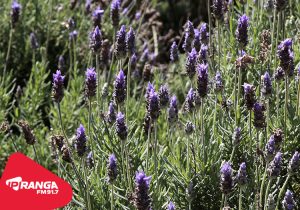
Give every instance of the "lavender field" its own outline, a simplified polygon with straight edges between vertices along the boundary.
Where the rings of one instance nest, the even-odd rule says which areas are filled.
[[[0,170],[2,174],[8,157],[18,150],[70,183],[73,189],[73,199],[64,209],[109,210],[210,210],[247,210],[295,210],[300,208],[300,19],[300,0],[143,0],[1,0],[0,5]]]

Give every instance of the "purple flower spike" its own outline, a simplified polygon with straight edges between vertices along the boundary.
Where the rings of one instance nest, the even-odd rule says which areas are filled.
[[[175,124],[173,123],[177,122],[178,118],[178,108],[177,99],[175,95],[173,96],[171,97],[173,98],[171,98],[169,107],[168,112],[168,120],[170,124]]]
[[[22,8],[21,5],[22,4],[20,4],[16,1],[15,0],[12,2],[11,9],[11,19],[12,27],[14,28],[16,24],[19,20],[21,9]]]
[[[190,53],[188,53],[188,54],[185,66],[186,68],[186,72],[190,79],[192,79],[194,76],[196,72],[197,55],[197,52],[194,47]]]
[[[97,75],[95,71],[95,68],[87,68],[86,74],[84,75],[86,75],[85,84],[85,93],[86,97],[90,98],[91,97],[95,96],[96,92],[97,84]]]
[[[208,64],[199,64],[197,68],[198,75],[197,84],[197,89],[199,96],[203,98],[207,95],[208,91]]]
[[[136,185],[134,195],[134,203],[137,210],[150,210],[151,208],[151,199],[149,196],[149,189],[150,185],[151,177],[147,177],[143,171],[141,171],[136,173],[135,182]]]
[[[184,49],[186,53],[191,51],[192,49],[192,43],[195,35],[193,23],[192,22],[188,20],[186,24],[185,33],[185,38],[183,46],[183,50]]]
[[[220,178],[221,190],[223,194],[227,194],[231,192],[233,189],[232,169],[229,162],[223,162],[222,166],[221,167],[220,174]]]
[[[300,155],[298,151],[296,151],[289,162],[288,168],[288,172],[290,173],[294,173],[299,169],[300,163]]]
[[[233,143],[235,146],[239,144],[241,140],[241,129],[242,128],[239,127],[235,128],[235,129],[232,136],[233,142]]]
[[[208,32],[207,25],[206,23],[202,23],[200,27],[200,37],[201,43],[205,44],[206,46],[208,43],[209,34]]]
[[[128,134],[127,127],[125,123],[125,118],[124,113],[123,115],[120,111],[117,115],[116,122],[116,132],[118,136],[122,141],[126,140]]]
[[[91,0],[86,0],[85,5],[85,14],[90,14],[91,10]]]
[[[116,121],[116,116],[115,107],[112,101],[111,103],[110,101],[107,114],[106,118],[109,123],[112,124]]]
[[[175,210],[175,206],[171,200],[170,203],[168,205],[168,210]]]
[[[127,51],[130,56],[134,54],[135,52],[135,34],[134,30],[130,27],[130,28],[126,35],[126,47]]]
[[[192,122],[188,121],[185,126],[185,131],[187,135],[191,135],[195,130],[195,126]]]
[[[274,5],[277,11],[281,11],[284,10],[288,3],[288,1],[286,0],[274,0]]]
[[[276,149],[275,151],[275,144],[274,135],[271,135],[270,139],[269,139],[265,148],[265,157],[267,161],[267,162],[271,161],[274,157]]]
[[[218,93],[222,92],[223,88],[223,84],[222,77],[219,71],[216,73],[215,80],[215,91]]]
[[[282,163],[282,154],[281,152],[277,152],[274,158],[270,163],[267,170],[268,172],[269,177],[272,178],[278,177],[280,174],[281,167]]]
[[[158,94],[153,90],[155,89],[152,89],[149,95],[149,96],[148,113],[152,120],[155,121],[158,119],[160,112],[160,100]]]
[[[262,94],[267,97],[268,95],[269,97],[272,93],[272,83],[271,78],[268,72],[265,72],[264,76],[263,74],[262,90]]]
[[[241,186],[245,185],[247,182],[247,178],[246,165],[244,161],[243,164],[242,162],[238,171],[237,178],[236,176],[238,184]]]
[[[193,46],[196,50],[198,52],[200,51],[201,43],[200,37],[200,33],[198,29],[195,29],[194,31],[194,35]]]
[[[60,55],[58,61],[58,69],[63,70],[65,67],[65,61],[63,55]]]
[[[126,76],[124,74],[123,70],[120,70],[119,74],[116,77],[116,79],[114,83],[114,91],[113,96],[117,104],[121,104],[125,101],[126,97]]]
[[[282,41],[278,47],[277,52],[278,57],[280,61],[280,66],[284,71],[287,74],[289,74],[290,71],[294,64],[293,65],[294,60],[294,56],[292,48],[292,39],[284,39],[286,40]]]
[[[78,34],[79,33],[75,30],[74,30],[70,32],[69,35],[69,40],[74,41],[76,41]]]
[[[185,106],[184,108],[186,112],[190,112],[194,110],[193,109],[195,106],[195,95],[196,95],[193,89],[194,88],[190,88],[190,89],[187,95],[185,102]]]
[[[30,40],[31,48],[34,50],[36,50],[39,46],[35,33],[32,32],[30,35]]]
[[[265,106],[260,103],[256,102],[253,107],[254,117],[254,122],[253,120],[255,128],[260,129],[265,128],[266,125],[264,112],[265,110]]]
[[[204,44],[202,44],[199,52],[199,56],[200,60],[204,63],[207,63],[208,46]]]
[[[53,74],[53,78],[52,97],[55,102],[60,103],[64,95],[64,80],[65,76],[62,76],[60,70],[57,70],[55,74]]]
[[[241,16],[238,21],[238,26],[236,32],[236,37],[238,42],[240,46],[240,48],[244,49],[248,43],[248,33],[249,19],[245,14]]]
[[[101,22],[103,13],[104,15],[104,10],[100,9],[100,7],[98,7],[93,11],[92,15],[92,19],[94,24],[94,27],[99,26],[97,27],[101,28]]]
[[[93,51],[94,52],[99,52],[101,48],[102,42],[102,35],[100,30],[98,26],[96,26],[93,32],[90,33],[90,47]]]
[[[162,108],[166,107],[169,103],[170,98],[168,97],[170,97],[169,94],[169,90],[167,85],[161,85],[160,90],[159,88],[159,93],[160,105]]]
[[[214,10],[212,11],[214,16],[217,20],[222,21],[224,17],[224,8],[225,10],[224,0],[213,0],[212,9]]]
[[[173,62],[175,62],[179,60],[178,47],[175,41],[172,43],[172,45],[170,49],[170,60]]]
[[[245,82],[243,86],[244,88],[244,98],[247,109],[250,110],[252,109],[256,101],[255,96],[255,87],[253,85],[246,83]]]
[[[125,25],[122,25],[120,29],[117,33],[116,41],[115,46],[116,44],[115,49],[115,51],[114,52],[118,60],[119,59],[125,58],[126,54],[126,29]]]
[[[282,205],[285,210],[292,210],[294,209],[296,204],[293,197],[293,193],[289,190],[287,190],[285,194],[284,200],[282,201]]]
[[[86,145],[87,137],[86,139],[85,129],[81,123],[78,129],[77,127],[76,135],[75,144],[75,148],[79,157],[82,157],[85,153],[87,150]]]
[[[116,180],[118,174],[117,165],[117,160],[114,154],[111,154],[109,157],[107,168],[108,174],[108,180],[111,184],[112,183]]]
[[[115,27],[113,28],[118,28],[119,22],[119,12],[121,3],[120,0],[113,0],[111,4],[110,17],[111,17],[112,25]]]

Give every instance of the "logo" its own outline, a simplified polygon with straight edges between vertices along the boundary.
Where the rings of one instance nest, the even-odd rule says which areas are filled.
[[[22,181],[22,177],[17,177],[10,179],[6,180],[6,185],[10,187],[16,191],[21,190],[35,190],[37,194],[57,194],[59,190],[58,191],[58,187],[55,181],[29,181],[31,182],[26,181]]]
[[[72,189],[70,184],[37,163],[31,159],[20,153],[14,153],[9,157],[4,171],[0,180],[0,209],[15,210],[51,210],[63,207],[69,203],[72,198]]]

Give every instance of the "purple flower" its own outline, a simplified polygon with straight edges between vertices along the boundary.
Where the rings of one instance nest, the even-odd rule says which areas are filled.
[[[124,113],[123,115],[120,111],[117,115],[116,122],[116,132],[119,138],[124,141],[125,140],[126,140],[128,134],[127,127],[125,123],[125,118]]]
[[[52,97],[55,102],[60,103],[64,95],[64,80],[65,76],[62,76],[60,70],[57,70],[55,74],[53,74],[53,78]]]
[[[267,161],[267,162],[271,161],[274,157],[276,151],[275,148],[275,142],[274,137],[272,134],[266,145],[265,150],[265,157]]]
[[[102,41],[100,53],[100,60],[102,65],[107,66],[108,66],[111,55],[110,48],[111,47],[108,39],[106,39]]]
[[[233,143],[235,146],[239,144],[241,140],[241,129],[242,128],[239,127],[235,128],[232,136],[233,142]]]
[[[231,192],[233,189],[232,169],[229,162],[223,162],[222,166],[221,167],[220,174],[220,178],[221,190],[223,194],[227,194]]]
[[[287,0],[274,0],[274,5],[277,11],[281,11],[284,10],[288,2]]]
[[[194,76],[196,72],[197,55],[197,52],[194,47],[190,53],[188,53],[188,54],[185,66],[186,68],[186,72],[190,79],[192,79]]]
[[[126,97],[126,76],[124,74],[123,70],[120,70],[119,74],[116,77],[116,79],[114,83],[114,89],[113,96],[117,104],[121,104],[125,101]]]
[[[245,14],[241,16],[238,21],[238,26],[236,32],[236,37],[238,42],[240,46],[240,48],[244,49],[246,46],[248,42],[248,33],[249,19]]]
[[[186,112],[190,112],[194,110],[193,109],[195,106],[195,95],[196,95],[193,89],[194,88],[190,88],[190,89],[187,95],[185,102],[185,106],[184,108]]]
[[[171,200],[168,205],[168,210],[175,210],[175,206]]]
[[[282,202],[283,208],[286,210],[292,210],[294,209],[296,204],[295,203],[293,196],[293,193],[289,190],[287,190],[285,194],[284,200]]]
[[[264,112],[265,110],[265,106],[258,102],[256,102],[253,107],[254,117],[254,122],[253,120],[255,128],[259,129],[264,128],[265,128],[266,125]]]
[[[86,159],[87,166],[90,168],[93,168],[94,166],[94,164],[93,153],[90,151],[87,156]]]
[[[192,22],[188,20],[186,24],[185,33],[185,37],[184,41],[183,48],[185,51],[186,52],[190,52],[192,49],[192,43],[195,35],[193,23]]]
[[[237,178],[236,176],[238,184],[241,186],[245,185],[247,182],[247,177],[246,166],[245,162],[244,162],[240,164],[240,167],[237,174]]]
[[[87,70],[85,74],[86,78],[85,79],[85,93],[86,97],[90,98],[91,97],[95,96],[96,92],[97,84],[97,75],[95,71],[95,68],[87,68]]]
[[[280,67],[279,66],[276,70],[274,77],[275,77],[275,78],[278,82],[284,78],[285,74],[284,70]]]
[[[215,78],[215,91],[218,93],[222,92],[223,88],[223,84],[222,77],[219,71],[217,71]]]
[[[212,11],[214,16],[217,20],[222,21],[224,17],[224,8],[225,8],[224,4],[224,0],[213,0],[213,4],[212,7],[213,11]]]
[[[207,63],[208,46],[204,44],[202,44],[199,52],[199,57],[200,59],[203,63]]]
[[[85,153],[87,151],[86,144],[87,140],[85,132],[85,129],[81,123],[79,127],[80,128],[77,128],[75,140],[75,148],[79,157],[82,157]]]
[[[100,30],[98,26],[96,26],[93,32],[90,33],[90,47],[93,51],[94,52],[99,52],[101,48],[102,42],[102,35]]]
[[[135,182],[136,185],[134,195],[134,203],[137,210],[150,210],[151,208],[151,199],[149,196],[149,189],[150,185],[151,177],[147,177],[143,171],[141,171],[136,173]]]
[[[199,52],[201,46],[200,33],[198,29],[194,29],[194,34],[193,47],[197,50],[195,51]]]
[[[113,28],[117,28],[119,24],[119,12],[121,4],[120,0],[113,0],[111,4],[110,17],[111,17],[112,25],[115,27]]]
[[[111,184],[112,183],[116,180],[118,174],[117,165],[117,160],[114,154],[111,154],[109,157],[107,168],[108,174],[108,180]]]
[[[282,41],[278,47],[277,51],[277,55],[280,61],[280,67],[287,73],[289,73],[291,66],[292,64],[293,66],[294,56],[292,49],[292,39],[284,39],[286,40]]]
[[[207,95],[208,91],[208,64],[198,64],[197,69],[198,74],[197,83],[197,89],[199,96],[203,98]]]
[[[282,143],[284,139],[284,135],[282,130],[277,128],[277,130],[276,128],[273,132],[273,135],[272,135],[274,139],[275,143],[275,148],[277,152],[280,148],[281,144]]]
[[[136,70],[137,58],[136,54],[135,53],[133,54],[132,55],[130,60],[131,70],[134,70],[132,71]]]
[[[91,0],[86,0],[85,5],[85,12],[86,14],[90,14],[91,10]]]
[[[97,27],[101,28],[101,23],[102,15],[104,14],[104,10],[100,9],[100,7],[98,7],[93,11],[92,16],[92,18],[94,26],[94,27],[99,26]]]
[[[149,96],[148,113],[152,120],[154,121],[158,119],[160,112],[160,100],[158,94],[154,91],[156,90],[152,89],[149,95]]]
[[[12,27],[14,28],[16,24],[19,20],[19,18],[22,6],[21,8],[21,6],[18,2],[14,0],[12,3],[11,8],[11,19]]]
[[[265,72],[264,76],[263,74],[262,89],[262,93],[264,96],[268,96],[272,94],[272,83],[271,78],[268,72]]]
[[[167,85],[161,85],[160,90],[159,88],[159,93],[160,105],[162,108],[166,107],[169,103],[170,96],[169,95],[169,90]]]
[[[145,98],[147,103],[149,102],[149,97],[152,90],[154,90],[154,87],[152,83],[150,82],[148,82],[146,90]]]
[[[117,33],[116,41],[115,45],[115,49],[114,52],[118,60],[119,59],[125,58],[126,54],[126,29],[125,25],[122,25],[120,29]]]
[[[208,32],[207,25],[206,23],[202,23],[200,27],[200,37],[201,43],[205,44],[206,46],[208,43],[209,34]]]
[[[110,101],[107,114],[106,118],[109,123],[111,124],[115,122],[116,120],[116,116],[115,107],[112,101],[111,103]]]
[[[300,161],[300,155],[298,151],[296,151],[289,162],[288,168],[288,172],[290,173],[294,173],[299,169]]]
[[[58,69],[63,70],[65,67],[65,61],[63,55],[60,55],[58,61]]]
[[[178,48],[176,42],[174,41],[171,46],[170,51],[170,60],[173,62],[175,62],[179,60]]]
[[[195,130],[195,126],[192,122],[188,121],[185,126],[185,132],[187,135],[191,135],[194,131]]]
[[[246,83],[245,82],[243,86],[244,88],[244,98],[247,109],[250,110],[252,109],[256,101],[255,96],[255,87],[253,85]]]
[[[171,124],[175,123],[176,121],[177,123],[178,117],[178,108],[177,99],[175,95],[171,97],[170,103],[168,111],[168,122]]]
[[[36,50],[39,46],[36,36],[34,32],[33,31],[30,35],[30,40],[31,48],[34,50]]]
[[[267,170],[268,172],[269,177],[272,178],[277,177],[281,174],[280,173],[282,162],[282,154],[281,152],[277,152],[277,153],[274,158],[270,163]]]
[[[130,56],[134,54],[135,52],[135,33],[133,29],[132,28],[131,26],[130,28],[126,35],[126,41],[125,39],[126,44],[126,48],[128,53]]]
[[[21,128],[25,139],[27,144],[32,145],[34,145],[36,141],[36,138],[34,134],[32,129],[30,127],[27,121],[21,120],[20,121],[19,119],[18,124]]]
[[[69,35],[69,40],[74,41],[77,39],[78,33],[76,30],[74,30],[70,32]]]

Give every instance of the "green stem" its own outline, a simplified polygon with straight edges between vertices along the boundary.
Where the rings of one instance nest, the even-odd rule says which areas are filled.
[[[98,112],[99,114],[101,109],[100,106],[100,96],[101,92],[100,79],[100,75],[99,60],[97,52],[96,54],[96,64],[97,80],[97,102]]]
[[[86,192],[86,196],[87,202],[86,200],[87,204],[86,204],[87,206],[87,210],[92,210],[91,204],[90,193],[88,181],[87,170],[86,162],[84,156],[82,159],[82,164],[84,168],[84,176],[85,180]]]
[[[204,112],[203,108],[204,104],[204,98],[202,98],[201,101],[201,136],[203,156],[204,162],[207,162],[205,161],[206,159],[206,150],[205,145],[206,147],[205,143],[204,132]]]
[[[259,201],[261,208],[263,206],[263,202],[264,188],[266,178],[267,172],[267,168],[268,164],[266,164],[265,169],[263,176],[263,177],[260,190],[260,203]]]
[[[187,146],[186,150],[187,148],[187,165],[188,179],[190,179],[190,148],[189,150],[190,144],[190,136],[188,136]]]
[[[35,156],[37,163],[40,163],[37,153],[36,149],[34,144],[33,143],[33,148],[35,155]]]
[[[280,202],[283,195],[288,182],[291,177],[291,173],[290,175],[289,173],[281,189],[280,190],[279,195],[278,193],[277,204],[276,209],[280,208],[279,207]]]
[[[286,139],[288,139],[287,132],[287,120],[288,104],[288,87],[289,89],[288,80],[288,75],[285,75],[285,98],[284,113],[284,134]],[[283,143],[283,150],[285,150],[286,142],[285,140]]]
[[[219,60],[219,64],[218,62],[219,66],[218,64],[219,70],[220,72],[221,70],[221,25],[219,20],[218,22],[218,54],[219,58],[218,58]],[[216,73],[216,70],[215,71]]]
[[[111,210],[114,210],[114,185],[112,182],[111,187]]]
[[[2,84],[5,86],[5,80],[7,68],[8,63],[10,55],[11,48],[12,42],[13,28],[10,29],[9,38],[8,46],[5,62],[4,67]]]
[[[151,128],[152,120],[150,119],[148,131],[147,146],[147,150],[146,165],[146,171],[148,174],[149,170],[148,172],[149,168],[149,161],[148,163],[149,159],[149,151],[150,147],[151,135]]]
[[[234,146],[231,154],[229,162],[232,162],[234,155],[234,154],[236,150],[236,147],[238,146]]]
[[[271,50],[269,62],[271,63],[272,62],[272,58],[274,51],[274,43],[275,31],[276,23],[277,17],[276,19],[277,15],[276,10],[274,7],[273,14],[273,24],[271,38]],[[275,67],[276,69],[276,64]],[[271,67],[270,69],[272,69]]]
[[[267,201],[270,188],[272,182],[272,178],[270,178],[266,189],[265,196],[264,206],[264,210],[267,210]]]
[[[280,90],[280,84],[279,80],[276,84],[276,107],[277,119],[279,119],[279,106],[280,100],[279,102]]]
[[[237,109],[235,117],[236,125],[237,126],[239,125],[240,119],[240,106],[239,102],[240,104],[239,100],[240,102],[241,87],[242,77],[241,68],[239,68],[238,79],[238,92],[237,99],[236,103],[237,103],[236,107]]]
[[[242,189],[240,186],[239,192],[239,196],[238,207],[239,205],[238,209],[241,210],[242,210]]]
[[[131,58],[129,58],[128,66],[127,79],[127,88],[126,92],[127,90],[126,106],[126,115],[127,125],[130,125],[128,124],[129,114],[129,106],[130,90],[130,81],[131,77],[130,79],[131,75]]]
[[[158,180],[157,171],[157,164],[158,166],[157,159],[157,121],[154,121],[154,155],[155,171],[155,175]]]
[[[297,101],[296,114],[300,115],[299,109],[300,111],[299,107],[300,109],[300,75],[298,75],[299,79],[298,77],[298,88]]]

